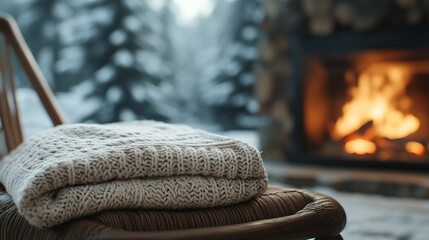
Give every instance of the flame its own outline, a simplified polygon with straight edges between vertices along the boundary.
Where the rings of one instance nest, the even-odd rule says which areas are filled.
[[[416,155],[420,156],[424,155],[425,151],[425,147],[420,143],[419,142],[411,141],[412,142],[407,142],[405,145],[405,150]]]
[[[375,152],[376,150],[376,145],[370,141],[363,139],[355,139],[350,141],[349,141],[345,144],[344,148],[346,152],[351,154],[354,153],[362,155],[365,154],[371,154]]]
[[[389,65],[377,65],[369,68],[362,72],[359,77],[357,82],[357,86],[351,88],[351,93],[352,99],[344,105],[342,110],[343,114],[335,123],[333,131],[333,138],[338,140],[352,133],[357,131],[366,123],[371,122],[375,135],[391,139],[396,139],[403,138],[417,131],[421,125],[419,121],[413,114],[403,112],[412,100],[405,95],[405,89],[409,81],[409,76],[406,68]]]

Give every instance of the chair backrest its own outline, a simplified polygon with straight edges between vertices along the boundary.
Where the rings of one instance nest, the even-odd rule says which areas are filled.
[[[1,123],[0,140],[0,152],[1,156],[17,147],[23,140],[23,136],[21,124],[15,92],[15,84],[14,67],[12,58],[13,54],[17,59],[22,68],[39,97],[51,120],[54,126],[59,125],[64,123],[64,119],[56,102],[55,98],[34,58],[27,45],[14,19],[9,15],[0,13],[0,113]]]

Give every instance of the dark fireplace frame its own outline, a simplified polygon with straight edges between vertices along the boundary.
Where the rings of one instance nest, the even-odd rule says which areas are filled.
[[[424,50],[429,52],[429,32],[427,27],[407,27],[395,28],[365,32],[347,31],[338,31],[326,37],[317,37],[304,34],[296,34],[290,37],[291,45],[290,51],[291,69],[291,84],[284,88],[284,97],[289,100],[291,113],[295,125],[293,130],[289,149],[285,150],[288,161],[295,163],[360,168],[381,168],[387,170],[402,170],[425,171],[429,170],[429,161],[420,164],[395,161],[375,161],[375,159],[367,161],[363,160],[352,160],[322,156],[310,152],[308,142],[305,137],[304,120],[304,97],[303,95],[305,83],[305,62],[310,57],[329,57],[374,50],[379,51]],[[426,58],[429,59],[429,53]]]

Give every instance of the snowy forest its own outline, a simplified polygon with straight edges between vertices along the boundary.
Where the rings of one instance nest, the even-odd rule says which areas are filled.
[[[182,123],[221,130],[246,129],[255,129],[258,125],[258,105],[253,95],[254,87],[254,74],[258,64],[258,44],[261,38],[258,26],[262,16],[260,0],[125,0],[121,1],[103,0],[17,0],[0,2],[0,11],[14,15],[49,84],[55,93],[68,120],[72,122],[93,122],[104,123],[142,119],[152,119],[175,123]],[[24,82],[21,87],[29,87]]]

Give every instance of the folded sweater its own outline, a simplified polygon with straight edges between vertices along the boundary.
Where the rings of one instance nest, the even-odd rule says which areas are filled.
[[[56,127],[40,134],[25,142],[0,161],[0,181],[12,197],[20,213],[35,227],[50,227],[75,218],[109,209],[132,208],[165,209],[206,208],[233,204],[251,199],[263,193],[268,183],[259,150],[235,139],[223,137],[188,127],[151,121],[135,121],[137,122],[106,124],[73,124]]]

